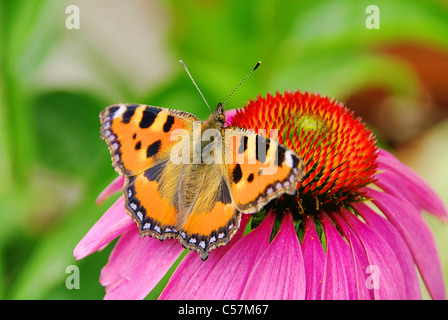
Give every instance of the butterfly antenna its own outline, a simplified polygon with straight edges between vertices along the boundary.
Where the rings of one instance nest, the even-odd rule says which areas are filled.
[[[251,76],[254,71],[261,65],[261,61],[258,61],[254,68],[250,71],[248,75],[239,83],[227,98],[224,102],[223,105],[224,106],[237,89],[238,89],[245,80]]]
[[[212,111],[209,105],[201,91],[194,80],[185,64],[182,60],[179,60],[180,63],[186,71],[190,78],[193,83],[200,94],[205,103],[210,110],[211,111]]]

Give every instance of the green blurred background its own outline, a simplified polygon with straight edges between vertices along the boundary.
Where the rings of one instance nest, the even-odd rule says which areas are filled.
[[[116,176],[105,143],[99,139],[98,113],[108,105],[121,102],[134,102],[186,110],[206,119],[208,110],[177,60],[184,59],[211,106],[225,98],[259,59],[264,63],[231,99],[227,107],[235,108],[258,95],[291,89],[318,92],[344,102],[365,120],[378,137],[381,146],[389,150],[424,177],[448,203],[448,5],[446,1],[425,0],[379,1],[286,1],[258,0],[233,1],[53,0],[0,0],[0,299],[101,299],[105,291],[98,281],[101,268],[105,265],[113,245],[80,261],[75,261],[72,252],[77,243],[115,199],[96,207],[95,198]],[[444,267],[445,279],[448,279],[448,226],[425,214],[435,234]],[[80,268],[80,290],[68,290],[65,285],[66,267],[74,264]],[[80,13],[80,29],[66,29],[66,6],[78,5]],[[380,10],[380,29],[368,29],[366,7],[374,3]],[[148,297],[156,299],[167,280],[166,276]]]

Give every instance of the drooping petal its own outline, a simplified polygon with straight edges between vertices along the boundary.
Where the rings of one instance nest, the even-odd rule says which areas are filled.
[[[109,258],[107,265],[101,270],[100,282],[106,289],[105,299],[143,299],[155,286],[161,279],[184,250],[178,240],[168,239],[161,241],[151,237],[146,237],[140,238],[138,230],[135,226],[124,233],[120,238],[113,250]]]
[[[368,268],[369,264],[366,252],[360,240],[357,235],[349,226],[345,220],[341,217],[339,212],[337,213],[331,213],[331,216],[336,223],[338,227],[342,232],[347,240],[351,250],[355,266],[355,274],[357,286],[357,300],[371,300],[374,298],[373,293],[366,284],[367,282],[367,276],[366,269]]]
[[[106,212],[88,232],[77,245],[74,250],[74,255],[77,260],[81,259],[94,252],[102,249],[106,246],[114,239],[130,228],[134,223],[131,217],[125,212],[124,201],[123,197],[120,197]]]
[[[95,204],[99,205],[108,198],[112,195],[118,192],[123,190],[123,186],[125,181],[125,179],[123,176],[119,176],[107,186],[101,193],[98,197]]]
[[[268,246],[272,228],[275,218],[274,214],[270,212],[260,225],[248,234],[239,240],[225,255],[216,265],[212,272],[212,276],[209,276],[198,293],[198,299],[240,299],[250,273],[253,269],[253,267]]]
[[[200,296],[205,295],[202,291],[208,291],[203,289],[203,285],[207,278],[214,276],[213,271],[216,265],[221,259],[238,241],[243,235],[246,227],[251,215],[247,214],[243,214],[241,219],[240,228],[228,244],[211,251],[207,260],[206,261],[202,261],[197,253],[192,251],[187,254],[177,268],[171,277],[167,285],[159,297],[160,300],[198,299]]]
[[[321,299],[322,291],[322,283],[324,270],[325,254],[316,229],[314,220],[312,216],[309,215],[304,218],[304,227],[305,231],[301,247],[303,255],[305,268],[306,280],[306,291],[305,300],[316,300]]]
[[[322,212],[320,214],[320,219],[324,230],[326,241],[326,257],[323,280],[322,297],[323,300],[350,300],[357,299],[357,288],[355,272],[355,265],[353,259],[352,253],[349,246],[338,231],[326,213]]]
[[[306,290],[306,280],[304,263],[300,245],[295,230],[292,215],[287,212],[283,218],[282,224],[278,233],[272,242],[258,260],[252,270],[241,298],[244,299],[260,299],[279,300],[304,299]]]
[[[433,299],[445,299],[445,290],[440,260],[437,250],[435,240],[429,227],[421,215],[415,213],[416,209],[407,202],[403,201],[389,194],[368,188],[364,188],[367,192],[367,196],[372,198],[374,203],[385,215],[400,233],[407,244],[410,250],[424,282]]]
[[[340,212],[342,216],[356,234],[365,250],[369,264],[365,271],[369,275],[364,283],[369,289],[373,289],[375,300],[406,299],[405,279],[399,261],[391,248],[385,240],[371,227],[360,221],[350,212],[346,208]]]
[[[403,275],[405,275],[406,297],[407,300],[420,300],[422,297],[419,281],[414,261],[408,247],[400,234],[390,222],[376,213],[365,204],[361,202],[351,204],[356,211],[366,222],[369,225],[380,235],[384,238],[394,252],[397,259],[402,270]]]
[[[387,192],[396,196],[397,197],[403,196],[419,210],[423,209],[445,221],[448,221],[448,210],[445,204],[432,188],[428,185],[426,181],[419,176],[415,171],[403,164],[391,154],[384,150],[380,150],[377,160],[378,164],[378,170],[383,170],[390,171],[391,175],[379,175],[376,183]]]

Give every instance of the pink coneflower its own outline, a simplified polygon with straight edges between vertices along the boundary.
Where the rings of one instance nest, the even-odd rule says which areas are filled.
[[[159,298],[164,299],[422,299],[418,272],[433,299],[445,299],[445,289],[439,257],[432,233],[422,216],[422,210],[431,213],[443,220],[448,221],[447,209],[441,200],[422,178],[387,152],[377,147],[374,137],[361,120],[341,104],[318,95],[286,92],[251,101],[242,109],[228,113],[228,123],[249,129],[274,128],[279,130],[279,142],[295,151],[305,162],[306,174],[298,186],[296,196],[285,195],[272,201],[259,212],[252,215],[243,215],[240,228],[229,244],[210,252],[208,260],[202,261],[196,252],[189,252],[179,264]],[[106,299],[142,299],[152,290],[184,250],[178,241],[169,239],[162,241],[147,237],[140,238],[138,229],[131,217],[126,214],[123,197],[120,197],[83,238],[75,249],[74,254],[77,259],[81,259],[95,251],[100,250],[116,237],[121,236],[111,254],[108,263],[102,270],[100,281],[106,288]],[[99,196],[99,201],[122,189],[124,180],[120,176]],[[243,234],[249,224],[252,231]]]

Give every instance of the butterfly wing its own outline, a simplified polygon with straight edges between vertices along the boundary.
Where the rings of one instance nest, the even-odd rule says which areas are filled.
[[[207,165],[204,171],[196,175],[195,181],[197,188],[188,188],[189,175],[191,175],[192,166],[187,164],[173,164],[169,159],[165,159],[136,176],[126,177],[125,189],[126,201],[126,208],[137,224],[141,235],[148,235],[161,240],[168,238],[177,238],[185,248],[197,251],[203,260],[207,259],[209,251],[220,246],[227,244],[239,228],[241,214],[236,208],[232,200],[228,185],[224,179],[219,180],[215,178],[222,176],[222,167]],[[185,200],[189,198],[194,198],[190,201]]]
[[[135,176],[127,177],[124,188],[125,192],[125,206],[127,211],[138,225],[141,236],[148,235],[156,238],[160,240],[167,238],[173,238],[177,237],[177,213],[175,208],[170,200],[163,196],[159,189],[162,164],[159,164]]]
[[[237,210],[231,196],[229,187],[227,182],[223,175],[222,166],[218,165],[206,165],[205,172],[202,176],[202,182],[198,188],[198,192],[191,209],[180,215],[178,223],[179,229],[179,234],[178,238],[185,247],[197,251],[203,260],[207,258],[209,251],[228,243],[239,228],[241,217],[241,212]],[[181,213],[184,210],[180,209]]]
[[[113,167],[120,175],[131,176],[138,174],[156,163],[158,159],[164,156],[164,153],[169,152],[171,148],[177,141],[176,137],[170,135],[176,129],[191,130],[194,121],[201,121],[195,116],[186,112],[145,105],[121,104],[109,106],[100,113],[101,129],[101,138],[105,140],[111,153]]]
[[[226,160],[226,164],[229,178],[230,189],[232,197],[237,209],[246,213],[257,212],[270,201],[285,193],[290,194],[295,194],[298,182],[301,180],[305,173],[304,164],[302,160],[296,153],[275,141],[256,134],[250,131],[235,127],[224,128]]]

